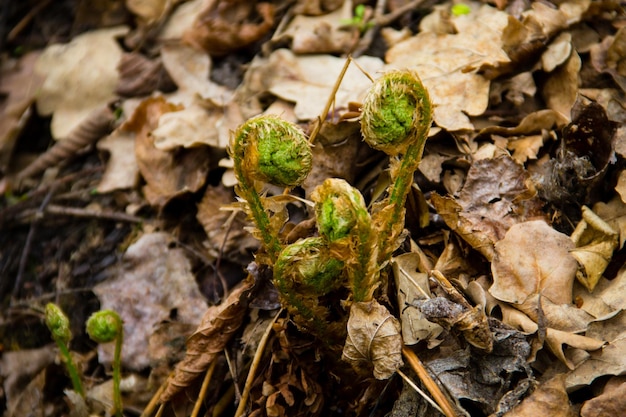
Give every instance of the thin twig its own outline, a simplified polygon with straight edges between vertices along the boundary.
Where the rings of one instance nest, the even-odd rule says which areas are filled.
[[[443,414],[445,414],[436,402],[432,399],[413,382],[408,376],[398,369],[396,372],[403,378],[405,382],[421,396],[434,408]]]
[[[14,304],[18,297],[24,272],[28,258],[29,257],[32,243],[39,224],[43,216],[44,211],[47,207],[55,191],[54,187],[48,193],[39,207],[35,212],[34,219],[30,226],[19,263],[17,276],[15,281],[11,299],[11,305]]]
[[[18,219],[23,220],[32,219],[33,222],[38,221],[44,215],[49,214],[69,216],[84,218],[90,218],[122,222],[137,223],[142,223],[146,222],[146,219],[124,213],[107,211],[97,211],[81,208],[56,205],[50,204],[42,210],[24,210]]]
[[[268,325],[260,341],[248,373],[242,396],[234,416],[237,417],[241,417],[245,412],[248,398],[250,393],[257,369],[258,369],[263,354],[274,324],[283,311],[282,307]]]
[[[439,405],[446,417],[459,417],[453,406],[430,375],[416,354],[412,350],[405,346],[403,346],[402,351],[409,364],[414,371]]]
[[[211,379],[215,369],[217,361],[215,359],[208,368],[199,393],[190,417],[197,417],[199,413]]]
[[[144,409],[140,416],[141,417],[147,417],[151,416],[154,410],[159,403],[160,396],[165,390],[167,386],[168,379],[174,374],[173,370],[160,386]],[[162,403],[160,408],[164,407]]]

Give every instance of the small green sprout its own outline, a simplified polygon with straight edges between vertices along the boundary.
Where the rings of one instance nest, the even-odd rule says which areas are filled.
[[[113,387],[114,413],[117,417],[121,417],[123,408],[120,388],[121,378],[121,351],[123,340],[123,323],[117,312],[110,310],[102,310],[91,315],[86,324],[86,329],[91,339],[98,343],[103,343],[116,342],[113,363]]]
[[[69,319],[57,305],[53,303],[47,303],[45,310],[45,321],[46,325],[50,331],[53,339],[57,345],[72,383],[74,391],[83,397],[85,395],[81,380],[69,349],[69,344],[72,338]]]
[[[342,19],[340,24],[347,26],[356,27],[361,34],[365,32],[374,26],[374,22],[370,21],[365,22],[366,16],[366,5],[360,4],[355,7],[353,17],[349,19]]]
[[[451,8],[451,12],[454,16],[458,16],[470,14],[471,10],[470,6],[464,3],[455,3]]]

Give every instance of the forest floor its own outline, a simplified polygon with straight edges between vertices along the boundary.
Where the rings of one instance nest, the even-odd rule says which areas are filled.
[[[626,128],[626,15],[623,2],[576,0],[409,1],[289,0],[249,1],[183,0],[30,0],[1,3],[0,36],[0,410],[4,416],[200,416],[613,416],[626,415]],[[373,81],[396,68],[418,74],[432,101],[432,122],[416,103],[427,139],[419,167],[413,172],[422,151],[370,148],[361,130]],[[249,178],[254,160],[239,161],[235,136],[254,132],[252,120],[284,120],[309,138],[310,169],[293,185]],[[97,310],[115,310],[123,321],[121,361],[122,409],[115,410],[115,344],[91,341],[84,325]],[[55,303],[69,317],[69,346],[82,394],[49,330],[48,303]],[[329,183],[345,187],[362,216],[324,229],[324,216],[338,215],[341,198],[323,195]],[[260,224],[252,201],[257,192],[269,224]],[[409,90],[382,119],[397,118]],[[360,272],[366,276],[367,286],[355,282]]]

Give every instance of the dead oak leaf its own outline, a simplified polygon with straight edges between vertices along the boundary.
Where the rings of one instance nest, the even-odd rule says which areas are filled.
[[[400,324],[396,318],[390,314],[386,307],[379,304],[375,299],[369,302],[357,302],[352,304],[347,326],[348,334],[342,354],[342,360],[347,361],[356,371],[366,371],[372,368],[375,379],[389,379],[403,363],[401,350],[403,342],[400,332]]]
[[[526,398],[516,407],[506,414],[507,417],[530,417],[543,416],[566,417],[574,417],[576,414],[569,400],[568,394],[565,389],[565,374],[560,374],[541,384],[530,396]]]
[[[465,16],[459,16],[453,20],[457,34],[443,34],[427,31],[423,31],[408,39],[393,45],[388,51],[385,58],[391,68],[408,67],[417,70],[432,99],[434,106],[434,119],[437,125],[451,131],[474,128],[468,116],[477,116],[483,114],[488,104],[490,80],[477,73],[477,69],[484,65],[499,65],[510,61],[502,47],[502,33],[507,25],[507,14],[485,5],[477,11]]]
[[[513,225],[508,231],[503,239],[495,245],[495,257],[492,263],[492,271],[494,282],[489,291],[496,299],[510,303],[521,304],[535,294],[540,294],[556,304],[572,304],[572,286],[578,266],[576,259],[569,252],[575,247],[569,237],[555,230],[542,220],[536,220]]]

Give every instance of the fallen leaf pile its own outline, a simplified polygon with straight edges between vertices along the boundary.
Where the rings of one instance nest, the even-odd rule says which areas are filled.
[[[86,336],[84,322],[97,309],[115,309],[124,321],[123,374],[124,415],[303,416],[344,415],[394,416],[435,415],[484,416],[626,416],[626,18],[623,2],[608,0],[517,1],[373,1],[109,0],[64,13],[59,2],[42,2],[29,12],[12,5],[2,25],[10,24],[0,67],[0,279],[0,409],[4,416],[111,415],[113,345],[96,346]],[[373,80],[389,69],[415,69],[428,90],[434,106],[433,124],[407,204],[402,245],[383,266],[373,300],[356,302],[342,288],[313,296],[329,324],[343,336],[341,348],[296,326],[272,282],[272,268],[234,191],[233,161],[228,151],[233,130],[256,114],[273,114],[295,123],[312,137],[313,170],[302,186],[291,190],[257,184],[278,216],[281,239],[289,244],[317,235],[310,194],[328,178],[343,178],[359,190],[370,207],[380,200],[389,181],[389,158],[365,145],[360,132],[360,104]],[[73,390],[43,321],[43,306],[53,300],[70,316],[73,338],[70,347],[86,388],[84,398]],[[95,138],[52,158],[56,143],[71,140],[91,123],[102,127]],[[424,374],[402,355],[407,349],[419,358]],[[99,108],[110,118],[92,121]]]

